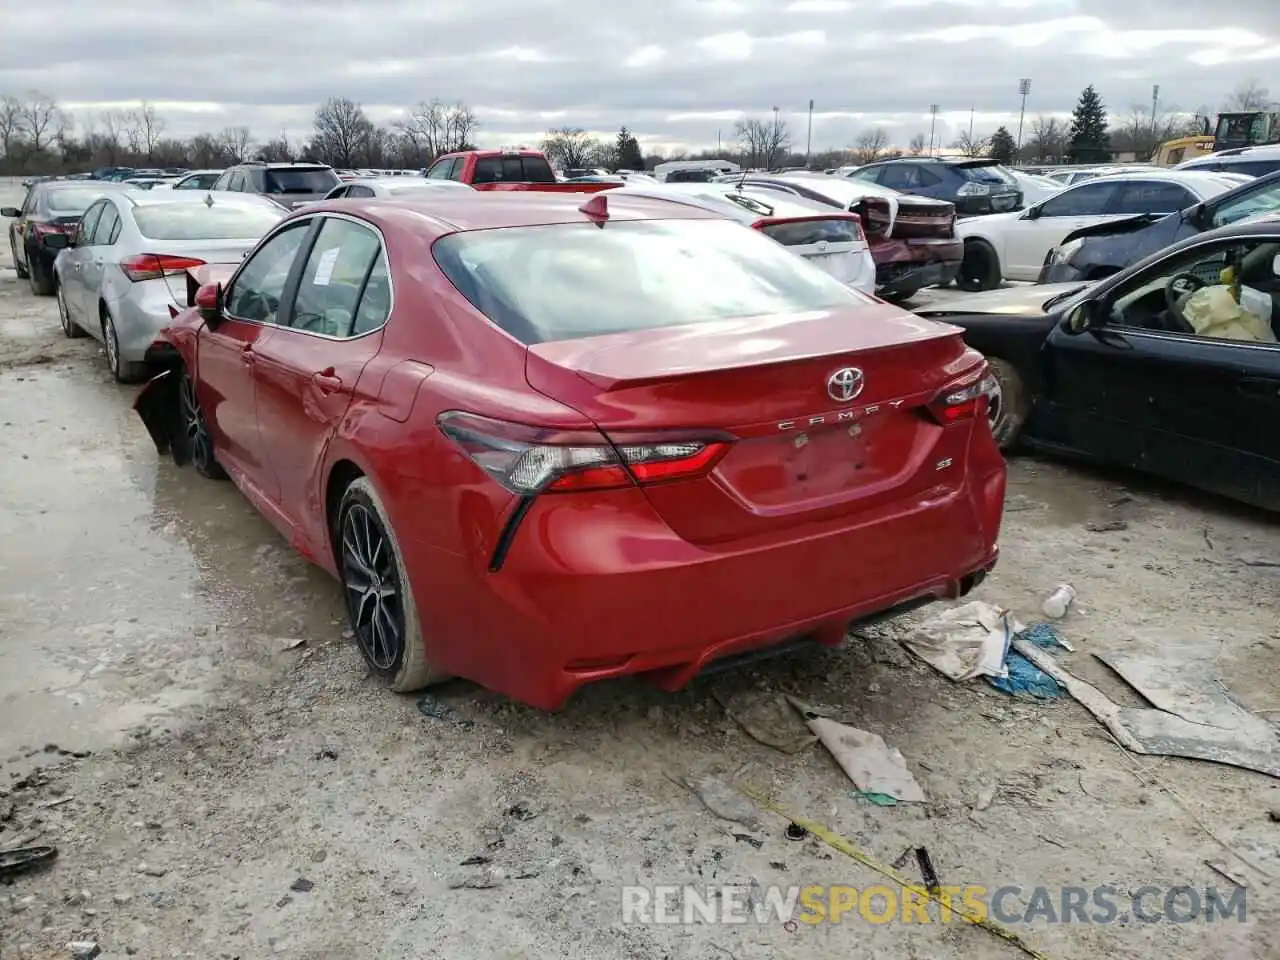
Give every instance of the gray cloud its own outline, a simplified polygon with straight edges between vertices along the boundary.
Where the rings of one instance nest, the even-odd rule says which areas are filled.
[[[625,124],[650,141],[705,145],[730,136],[734,114],[784,110],[802,142],[806,102],[816,100],[815,147],[845,145],[861,127],[883,123],[900,142],[928,126],[928,104],[941,104],[947,136],[974,109],[983,132],[1017,117],[1017,77],[1033,78],[1029,114],[1069,112],[1082,86],[1092,81],[1116,113],[1150,98],[1151,83],[1161,84],[1163,102],[1186,109],[1218,105],[1241,78],[1272,74],[1280,54],[1280,6],[1273,0],[1239,0],[1228,6],[1203,0],[687,0],[651,0],[647,5],[604,0],[596,9],[549,0],[434,1],[421,5],[375,0],[354,5],[328,0],[231,0],[159,14],[152,3],[63,0],[55,5],[29,6],[6,22],[0,93],[38,88],[76,105],[148,99],[160,103],[173,134],[247,123],[261,136],[307,131],[315,104],[334,94],[359,100],[379,119],[426,98],[462,99],[476,107],[491,143],[533,136],[550,125],[570,124],[603,131]]]

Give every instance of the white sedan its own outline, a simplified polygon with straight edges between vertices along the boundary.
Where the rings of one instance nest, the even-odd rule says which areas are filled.
[[[1069,234],[1084,227],[1139,215],[1162,216],[1184,209],[1239,185],[1232,179],[1213,173],[1198,173],[1167,170],[1100,176],[1067,188],[1024,210],[959,220],[955,231],[965,242],[965,252],[958,283],[965,290],[987,290],[997,288],[1003,279],[1035,281],[1048,254]]]
[[[363,177],[339,184],[330,190],[323,201],[344,198],[385,198],[394,196],[401,197],[438,193],[441,188],[472,190],[470,186],[455,181],[440,179],[431,179],[415,176],[385,176],[381,177]]]

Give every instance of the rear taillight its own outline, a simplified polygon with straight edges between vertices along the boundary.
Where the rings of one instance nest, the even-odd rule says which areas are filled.
[[[120,262],[120,267],[131,282],[138,282],[183,273],[189,269],[205,265],[205,261],[195,258],[158,254],[141,254],[129,257]]]
[[[460,412],[450,412],[439,416],[440,429],[478,466],[511,493],[522,496],[550,493],[609,489],[692,478],[707,474],[726,452],[731,442],[726,438],[658,437],[628,437],[613,444],[599,432],[551,430],[521,425]]]
[[[62,224],[34,223],[32,227],[34,235],[38,238],[42,238],[49,235],[68,235],[73,233],[79,225],[78,223]]]
[[[968,377],[963,381],[947,387],[927,408],[937,421],[944,425],[985,415],[991,399],[999,394],[999,383],[984,365],[977,377]]]

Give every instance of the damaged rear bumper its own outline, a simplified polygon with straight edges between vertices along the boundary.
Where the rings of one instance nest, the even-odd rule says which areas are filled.
[[[143,387],[134,403],[134,409],[146,428],[159,454],[171,454],[175,462],[181,465],[183,461],[183,445],[179,442],[182,436],[181,411],[178,394],[180,375],[177,367],[169,366],[149,381]],[[151,361],[151,349],[147,359]]]

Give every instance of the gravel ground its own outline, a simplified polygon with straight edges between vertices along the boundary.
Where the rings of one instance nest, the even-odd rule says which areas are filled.
[[[1053,960],[1280,957],[1271,875],[1280,876],[1280,780],[1219,765],[1127,755],[1073,702],[1022,703],[978,683],[954,684],[908,656],[896,641],[902,621],[857,633],[839,650],[812,649],[700,680],[674,696],[628,681],[592,686],[557,714],[537,713],[458,681],[437,691],[438,718],[379,687],[344,634],[337,586],[295,556],[228,484],[212,484],[158,459],[129,408],[132,391],[110,383],[96,340],[62,338],[52,299],[34,297],[6,263],[0,260],[0,466],[6,510],[0,513],[0,847],[56,843],[57,864],[0,887],[0,958],[70,956],[69,941],[96,941],[105,957],[642,958],[1017,958],[1017,948],[959,923],[873,924],[850,913],[841,924],[623,924],[621,887],[630,884],[876,885],[879,876],[814,839],[787,841],[782,818],[764,811],[750,829],[719,819],[675,779],[706,772],[768,792],[793,813],[825,823],[882,863],[896,861],[907,847],[926,846],[944,885],[1021,886],[1006,911],[1028,904],[1033,888],[1113,886],[1124,897],[1145,886],[1230,889],[1208,860],[1247,882],[1247,921],[1044,923],[1015,929]],[[1076,585],[1080,598],[1060,628],[1076,649],[1064,662],[1126,702],[1134,702],[1091,654],[1143,645],[1201,657],[1201,666],[1253,709],[1280,718],[1280,569],[1255,562],[1280,559],[1280,527],[1273,518],[1137,478],[1022,457],[1013,459],[1001,564],[976,595],[1036,621],[1041,600],[1062,579]],[[748,738],[719,704],[727,697],[784,693],[821,705],[901,749],[929,801],[883,808],[850,797],[850,783],[820,746],[789,756]]]

